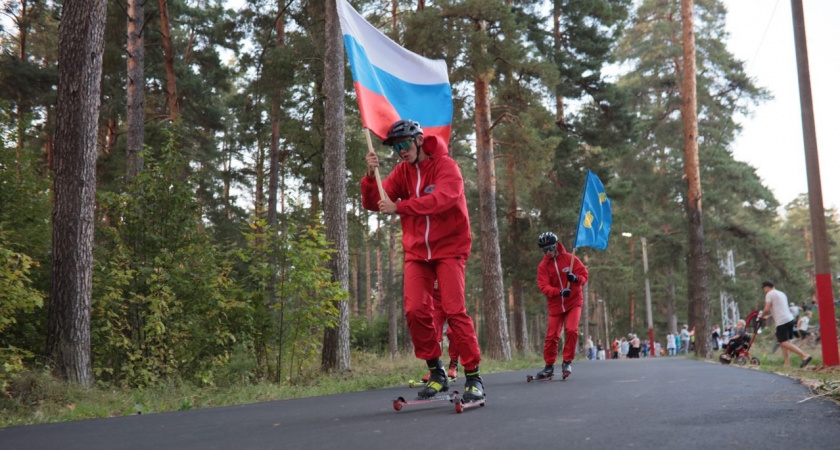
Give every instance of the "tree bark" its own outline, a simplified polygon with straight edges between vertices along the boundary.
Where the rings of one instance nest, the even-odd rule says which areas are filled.
[[[364,244],[366,269],[365,300],[365,312],[368,322],[370,322],[372,318],[371,291],[371,266],[369,242],[370,241],[369,236],[365,236]]]
[[[380,316],[383,314],[383,304],[385,295],[384,292],[384,284],[383,275],[381,243],[382,232],[379,219],[377,220],[376,245],[376,262],[377,272],[376,276],[377,284],[376,293],[377,291],[376,306],[377,315]]]
[[[129,181],[143,170],[143,162],[140,156],[144,143],[144,120],[145,55],[143,29],[144,25],[144,8],[145,0],[128,0],[127,39],[127,69],[126,104],[127,108],[126,117],[126,175]]]
[[[477,164],[480,211],[482,258],[482,272],[485,325],[485,353],[492,358],[507,360],[511,358],[510,344],[505,307],[498,230],[496,212],[494,154],[491,132],[491,120],[489,82],[492,77],[492,72],[484,71],[476,74],[475,85],[475,108]],[[478,32],[486,33],[486,21],[477,22]]]
[[[685,202],[689,225],[688,285],[689,303],[689,326],[695,329],[695,353],[702,357],[712,357],[712,349],[710,339],[709,299],[707,292],[707,265],[702,210],[702,195],[699,166],[697,110],[696,91],[696,69],[693,15],[693,0],[682,0],[681,7],[684,69],[681,93],[683,102],[681,109],[684,131],[685,174],[689,191]]]
[[[515,276],[511,282],[512,310],[510,329],[513,336],[513,346],[520,352],[526,351],[528,347],[528,339],[526,323],[524,298],[522,294],[522,281]],[[518,196],[516,184],[516,160],[514,155],[508,155],[506,162],[506,168],[508,183],[509,206],[508,213],[509,239],[517,248],[521,248],[521,236],[517,225],[518,211]],[[513,266],[517,268],[520,264],[520,256],[516,253]]]
[[[164,52],[164,58],[167,81],[167,97],[169,108],[170,118],[173,122],[178,120],[180,114],[180,110],[174,65],[174,53],[171,36],[171,28],[169,23],[168,0],[158,0],[159,4],[159,11],[161,24],[162,44]]]
[[[335,0],[325,0],[325,67],[324,86],[325,101],[324,154],[324,215],[326,226],[326,237],[333,244],[336,251],[331,259],[329,264],[334,280],[346,291],[348,287],[348,229],[346,209],[346,160],[344,102],[344,55],[343,42],[339,24]],[[326,371],[332,370],[347,371],[351,369],[350,350],[349,306],[347,300],[339,300],[335,305],[339,313],[337,325],[325,331],[322,359],[322,369]]]
[[[78,0],[65,3],[59,31],[59,74],[56,112],[54,201],[53,206],[52,261],[51,294],[48,311],[47,352],[59,376],[68,381],[91,387],[94,379],[90,354],[90,327],[93,261],[94,213],[96,184],[97,138],[107,1],[103,0]]]
[[[269,181],[268,204],[268,215],[267,224],[274,226],[277,222],[277,202],[280,158],[280,150],[279,146],[281,117],[282,113],[281,107],[282,91],[282,87],[278,85],[273,93],[271,108],[271,137],[269,155]],[[285,2],[282,0],[278,1],[279,12],[275,27],[276,36],[274,45],[278,48],[285,46]]]
[[[398,351],[398,295],[388,295],[388,313],[389,349],[392,358],[397,356]],[[396,253],[396,235],[395,231],[396,225],[396,217],[392,215],[389,219],[388,234],[389,261],[388,266],[390,292],[394,292],[397,288],[396,284],[396,265],[395,261]]]

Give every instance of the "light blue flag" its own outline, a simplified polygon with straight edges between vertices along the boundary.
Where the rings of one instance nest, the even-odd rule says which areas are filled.
[[[592,171],[588,170],[579,216],[579,223],[577,229],[574,248],[585,247],[590,247],[603,250],[607,249],[612,222],[611,201],[607,196],[603,184]]]

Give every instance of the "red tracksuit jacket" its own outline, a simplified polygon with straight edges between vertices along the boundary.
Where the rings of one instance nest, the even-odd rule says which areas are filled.
[[[436,136],[424,137],[423,150],[430,158],[415,164],[400,162],[382,182],[384,190],[392,201],[396,202],[403,232],[402,242],[406,260],[431,260],[458,257],[468,259],[471,249],[471,234],[462,174],[455,160],[450,157],[446,144]],[[378,204],[380,197],[374,177],[363,176],[361,184],[363,208],[373,211],[379,211]]]
[[[549,315],[557,315],[563,313],[574,307],[579,307],[583,305],[582,287],[588,279],[588,271],[579,259],[566,251],[562,244],[557,242],[558,255],[553,259],[546,254],[538,267],[537,276],[538,289],[547,297]],[[571,271],[580,279],[575,283],[569,283],[566,277],[571,263],[573,257],[575,261]],[[563,288],[570,288],[572,294],[568,297],[561,297],[560,293]]]

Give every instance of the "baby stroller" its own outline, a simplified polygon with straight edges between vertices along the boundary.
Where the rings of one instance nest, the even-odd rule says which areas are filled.
[[[719,361],[723,364],[730,364],[733,360],[740,365],[745,365],[749,363],[756,366],[760,365],[760,359],[749,354],[749,350],[753,344],[762,327],[762,320],[758,319],[759,311],[754,311],[746,318],[746,332],[742,335],[733,337],[727,344],[719,357]]]

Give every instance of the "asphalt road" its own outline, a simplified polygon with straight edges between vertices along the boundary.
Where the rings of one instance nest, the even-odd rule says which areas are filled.
[[[526,375],[537,370],[484,375],[487,406],[472,408],[458,415],[450,402],[405,407],[399,412],[393,409],[392,400],[397,397],[413,398],[416,388],[400,387],[346,394],[209,409],[17,427],[0,429],[0,450],[35,449],[178,449],[394,449],[452,448],[457,449],[606,449],[627,448],[650,449],[816,449],[840,447],[840,406],[830,401],[812,397],[808,389],[796,380],[765,372],[675,357],[611,361],[582,361],[574,363],[574,372],[569,379],[526,383]],[[463,390],[463,377],[452,388]]]

